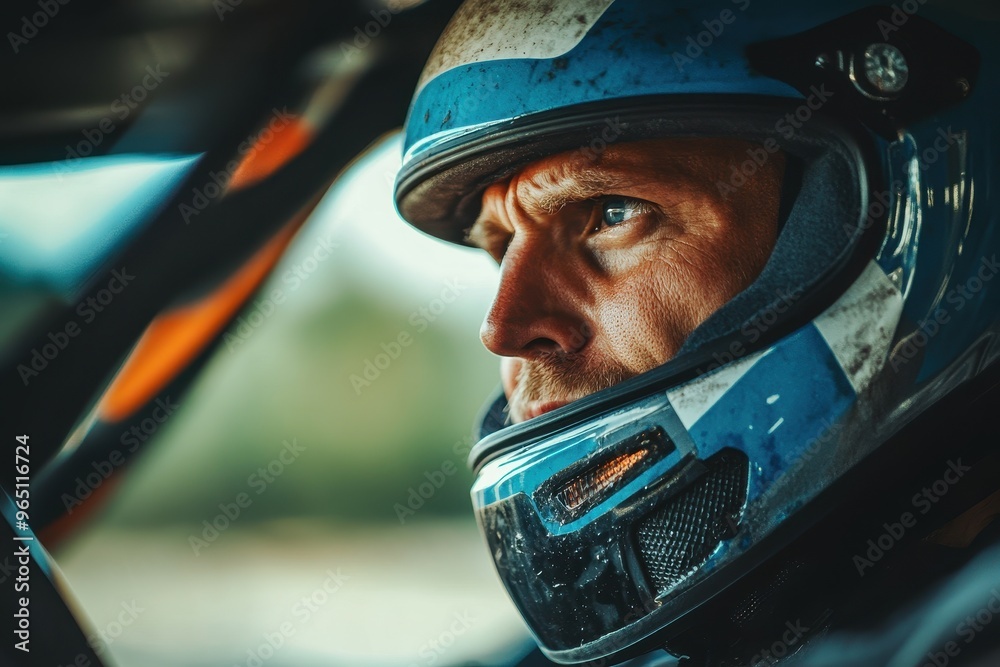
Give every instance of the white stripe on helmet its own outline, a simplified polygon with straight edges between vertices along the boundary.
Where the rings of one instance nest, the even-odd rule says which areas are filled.
[[[501,59],[526,58],[554,58],[567,52],[577,45],[607,8],[612,4],[613,0],[536,0],[529,2],[522,0],[469,0],[462,5],[449,23],[430,56],[417,86],[417,92],[430,80],[447,70],[472,63]]]

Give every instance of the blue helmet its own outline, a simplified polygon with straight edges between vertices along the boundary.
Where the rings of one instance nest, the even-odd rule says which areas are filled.
[[[884,8],[849,2],[814,4],[768,0],[729,0],[717,3],[625,0],[551,0],[535,3],[472,0],[461,6],[426,64],[406,121],[403,165],[396,182],[397,209],[414,226],[445,240],[462,243],[488,185],[547,155],[576,150],[598,162],[608,144],[662,137],[721,136],[752,140],[754,147],[715,184],[722,196],[737,190],[779,149],[787,158],[780,234],[769,262],[756,280],[695,330],[675,357],[663,366],[520,425],[504,425],[502,395],[488,406],[470,462],[477,476],[471,498],[499,576],[547,656],[563,664],[629,656],[667,642],[699,605],[745,576],[816,518],[817,498],[866,462],[908,423],[978,375],[995,371],[1000,352],[1000,231],[991,192],[997,177],[997,44],[976,9],[951,9],[909,0]]]

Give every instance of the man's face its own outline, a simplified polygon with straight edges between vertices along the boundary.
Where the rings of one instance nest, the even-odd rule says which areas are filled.
[[[500,285],[480,332],[484,345],[502,358],[501,375],[513,423],[527,420],[663,364],[675,355],[687,336],[705,319],[753,281],[763,268],[776,241],[783,155],[775,154],[740,189],[723,197],[717,183],[729,184],[733,166],[745,162],[751,143],[728,139],[695,138],[645,141],[611,146],[595,161],[580,151],[559,154],[529,164],[507,180],[493,184],[483,193],[481,213],[468,235],[472,242],[488,251],[500,263]]]

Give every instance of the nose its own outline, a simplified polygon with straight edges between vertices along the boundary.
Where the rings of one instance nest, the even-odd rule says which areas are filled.
[[[581,351],[590,339],[592,330],[587,315],[586,282],[582,267],[575,266],[569,257],[557,256],[557,249],[538,237],[512,241],[502,262],[498,291],[479,333],[486,348],[500,356],[529,359],[550,353],[573,353]]]

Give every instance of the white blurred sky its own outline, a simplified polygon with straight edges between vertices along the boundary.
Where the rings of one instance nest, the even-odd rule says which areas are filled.
[[[387,295],[410,302],[449,279],[459,278],[474,291],[492,292],[496,288],[498,272],[494,262],[485,252],[442,242],[415,229],[400,218],[393,205],[392,184],[401,163],[401,136],[397,134],[386,139],[363,158],[330,190],[287,258],[293,262],[311,252],[316,235],[333,233],[341,245],[338,253],[343,260],[368,263],[365,280],[382,283]]]

